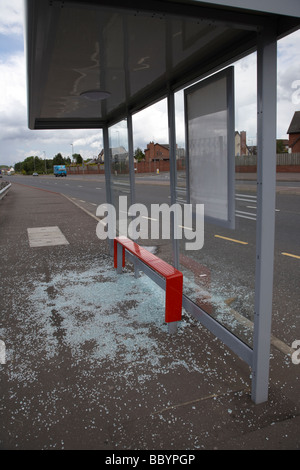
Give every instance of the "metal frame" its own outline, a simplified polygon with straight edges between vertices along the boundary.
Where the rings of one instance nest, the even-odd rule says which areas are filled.
[[[257,147],[258,151],[257,182],[257,224],[256,247],[256,275],[255,298],[254,337],[253,349],[254,353],[252,368],[253,372],[252,387],[252,397],[256,404],[266,401],[268,397],[269,365],[271,329],[273,278],[275,228],[276,165],[276,114],[277,92],[277,52],[276,25],[271,23],[259,34],[258,41],[257,64],[257,82],[258,94],[257,98],[258,126],[258,136]]]
[[[197,320],[217,337],[250,366],[253,364],[253,352],[251,348],[228,330],[212,317],[192,301],[183,293],[183,307]],[[175,108],[174,93],[169,91],[168,98],[169,143],[170,145],[170,186],[171,204],[176,202],[177,173],[176,168],[176,138],[175,115]],[[229,70],[225,70],[212,78],[224,76],[228,77],[227,84],[227,116],[228,132],[234,136],[234,112],[233,68],[232,66]],[[234,199],[235,191],[233,165],[231,161],[230,168],[228,162],[228,190]],[[174,267],[179,269],[179,251],[178,240],[173,240]],[[230,156],[234,154],[232,147],[235,143],[228,142],[228,151]],[[158,275],[154,273],[149,276],[158,283],[155,279]],[[189,169],[187,164],[187,186],[189,179]],[[234,218],[234,205],[232,209]]]
[[[103,137],[104,159],[105,178],[106,184],[106,199],[108,204],[112,204],[112,197],[111,174],[110,156],[109,147],[109,138],[108,127],[106,124],[103,128]],[[113,255],[114,249],[113,244],[113,240],[108,239],[110,254]]]
[[[271,328],[275,221],[276,160],[274,156],[276,152],[276,79],[277,43],[275,25],[269,24],[264,30],[258,33],[257,71],[258,75],[257,93],[258,97],[258,161],[257,190],[257,227],[256,246],[255,305],[254,336],[253,349],[238,338],[212,317],[190,300],[187,296],[183,294],[183,306],[189,313],[218,338],[251,367],[252,371],[252,389],[251,396],[253,401],[258,404],[268,400],[269,364]],[[168,91],[168,111],[170,154],[170,192],[172,204],[176,202],[176,183],[177,179],[176,164],[176,140],[174,91]],[[130,171],[131,202],[135,202],[135,180],[134,176],[132,115],[129,111],[127,118],[127,123]],[[134,263],[136,278],[140,269],[162,288],[165,289],[165,281],[156,273],[126,251],[126,256]],[[103,128],[105,162],[110,162],[109,155],[108,126]],[[110,165],[105,166],[107,201],[111,202]],[[173,237],[172,241],[173,247],[174,265],[178,270],[179,260],[179,253],[178,242]],[[230,181],[229,191],[234,191],[234,182]],[[233,117],[232,108],[227,115]],[[232,129],[233,122],[229,122]]]
[[[246,344],[228,330],[221,324],[193,302],[185,295],[183,295],[183,307],[197,320],[217,337],[251,367],[253,363],[253,350]],[[174,94],[171,90],[168,95],[168,117],[169,131],[170,153],[170,188],[171,204],[176,203],[176,183],[177,179],[176,162],[176,140],[175,117],[175,105]],[[165,280],[142,262],[125,250],[126,258],[135,265],[135,276],[138,277],[138,272],[142,271],[164,290],[165,288]],[[178,241],[172,237],[172,241],[174,262],[174,267],[178,269],[179,261],[179,250]],[[130,161],[130,165],[131,201],[135,200],[135,183],[133,167],[133,157]],[[127,120],[128,140],[129,143],[133,142],[132,127],[132,117],[129,113]],[[122,266],[122,250],[118,250],[118,266]],[[172,219],[171,221],[172,225],[176,222]],[[174,326],[174,331],[169,331],[169,333],[177,330]],[[109,150],[104,153],[109,155]],[[110,188],[108,188],[108,194],[110,194]],[[234,192],[234,185],[230,185],[232,186]],[[107,146],[109,144],[107,139]],[[104,144],[106,143],[106,138]]]
[[[182,300],[183,302],[183,307],[197,320],[212,333],[217,337],[250,366],[252,366],[253,360],[253,352],[251,348],[234,335],[217,321],[198,306],[185,295],[183,294]],[[143,272],[154,282],[165,291],[167,281],[140,260],[130,253],[125,250],[125,258],[134,264],[135,273],[135,277],[139,278],[139,271]],[[121,245],[118,245],[117,256],[118,264],[117,273],[121,275],[122,271],[123,251]],[[176,325],[172,325],[172,331],[168,331],[174,333],[177,329],[177,321],[172,323],[176,323]]]
[[[251,367],[253,362],[253,350],[249,346],[228,330],[221,324],[187,297],[183,294],[183,307],[197,320],[213,334],[232,350],[236,354],[243,360]]]
[[[174,93],[220,70],[257,49],[258,81],[258,149],[256,255],[254,339],[253,350],[245,344],[184,295],[183,306],[198,320],[245,361],[252,369],[252,398],[255,403],[267,401],[268,393],[274,254],[276,168],[275,150],[276,140],[276,49],[278,39],[299,28],[298,0],[287,0],[287,6],[278,0],[269,1],[263,6],[259,0],[249,9],[244,0],[242,8],[239,0],[210,0],[191,3],[187,1],[148,0],[141,6],[140,0],[57,0],[49,1],[25,0],[26,26],[26,41],[28,84],[29,127],[33,129],[94,128],[103,128],[106,188],[107,203],[112,203],[112,185],[108,130],[110,126],[127,117],[127,124],[129,159],[129,175],[131,202],[135,202],[135,180],[133,160],[133,144],[132,115],[167,96],[168,106],[170,157],[170,188],[171,202],[176,203],[176,142]],[[180,66],[170,75],[131,96],[128,83],[126,83],[126,98],[118,108],[103,114],[104,118],[41,118],[40,111],[41,102],[40,97],[45,85],[49,60],[54,41],[48,39],[57,29],[62,8],[78,4],[84,8],[93,7],[138,15],[148,15],[168,22],[175,18],[191,18],[208,23],[240,30],[241,41],[236,40],[212,51],[200,65],[198,60],[187,61],[184,69]],[[141,269],[160,284],[159,277],[139,261],[136,270]],[[174,267],[178,267],[178,241],[173,238]],[[124,25],[124,45],[128,39],[126,25]],[[113,241],[110,240],[110,250],[113,255]],[[171,61],[173,56],[169,55],[166,60]],[[105,64],[105,56],[100,62]]]
[[[136,279],[140,276],[139,271],[142,271],[153,281],[161,288],[166,291],[166,279],[161,276],[155,271],[145,264],[135,256],[129,252],[125,248],[125,256],[130,262],[134,264],[134,274]],[[117,248],[117,273],[122,275],[123,269],[122,271],[123,255],[123,249],[122,245],[118,243]],[[173,334],[177,332],[178,325],[178,321],[173,321],[168,323],[168,333]]]
[[[171,205],[175,204],[177,199],[176,189],[177,185],[177,181],[176,142],[176,135],[175,112],[175,101],[174,92],[169,91],[167,99],[168,109],[168,116],[169,138],[169,145],[170,173],[170,189]],[[172,241],[173,251],[174,267],[179,270],[179,249],[178,240],[174,237],[175,226],[178,226],[176,219],[176,215],[172,210],[171,215],[171,227]]]
[[[132,114],[128,113],[127,118],[128,143],[129,163],[129,172],[130,184],[131,194],[130,192],[131,200],[131,204],[132,206],[135,202],[135,183],[134,162],[134,150],[133,135]]]
[[[186,165],[187,169],[186,174],[187,200],[190,204],[190,173],[189,150],[188,112],[187,99],[189,94],[193,93],[200,89],[221,79],[226,78],[226,92],[227,114],[227,192],[228,214],[227,220],[225,221],[209,216],[205,216],[205,220],[210,223],[213,223],[228,228],[234,229],[235,223],[235,175],[234,152],[235,110],[234,112],[234,67],[230,66],[224,70],[215,74],[188,88],[184,91],[185,115],[186,149]]]

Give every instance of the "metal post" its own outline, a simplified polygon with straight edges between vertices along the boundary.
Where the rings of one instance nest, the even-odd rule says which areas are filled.
[[[141,265],[139,261],[136,256],[133,257],[134,269],[134,274],[136,279],[140,277],[140,265]]]
[[[130,187],[131,200],[131,204],[132,206],[135,202],[135,184],[134,163],[134,158],[133,137],[132,116],[129,112],[127,118],[127,122],[128,142],[129,164]]]
[[[178,329],[178,322],[176,321],[174,322],[169,322],[168,325],[168,334],[172,335],[173,334],[177,333]]]
[[[176,136],[175,113],[175,101],[174,92],[169,91],[168,96],[168,118],[169,140],[170,176],[170,187],[171,205],[176,204],[176,184],[177,180],[176,155]],[[174,266],[177,270],[179,267],[179,254],[178,239],[176,238],[178,221],[177,218],[177,213],[171,212],[171,234],[172,238],[173,254]],[[168,333],[172,334],[177,332],[177,328],[178,322],[168,323]]]
[[[269,24],[259,33],[257,57],[257,95],[258,131],[257,148],[258,152],[257,179],[257,214],[255,300],[254,334],[252,374],[252,399],[256,404],[268,401],[269,368],[271,328],[274,251],[275,225],[276,164],[276,113],[277,91],[276,87],[277,79],[277,44],[274,24]]]
[[[112,204],[111,182],[111,165],[110,158],[109,143],[108,128],[106,124],[103,128],[103,135],[104,157],[104,167],[105,171],[106,189],[106,200],[108,204]],[[113,240],[108,239],[110,251],[111,255],[113,255],[114,249],[113,244]]]
[[[170,161],[170,189],[171,205],[176,204],[176,182],[177,178],[176,157],[176,137],[175,114],[175,103],[174,92],[169,91],[168,96],[168,117],[169,139],[169,143],[170,149],[169,153]],[[171,220],[172,225],[171,229],[173,250],[174,267],[177,269],[179,268],[179,253],[178,240],[175,236],[177,232],[177,227],[178,223],[176,215],[171,211]]]
[[[123,260],[123,250],[124,250],[123,246],[119,243],[117,245],[117,272],[118,274],[122,274],[123,270],[122,266]]]

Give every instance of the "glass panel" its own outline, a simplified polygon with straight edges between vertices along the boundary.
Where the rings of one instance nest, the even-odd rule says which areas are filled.
[[[300,248],[299,226],[300,220],[300,191],[298,179],[299,173],[285,173],[277,172],[277,179],[275,239],[274,277],[273,294],[273,306],[272,333],[287,345],[291,346],[295,341],[300,340],[300,301],[299,278]],[[300,158],[295,154],[286,154],[286,158]],[[294,351],[299,349],[296,343]],[[297,357],[300,357],[298,352]]]
[[[235,165],[235,214],[232,228],[214,223],[213,219],[205,219],[204,228],[204,244],[201,249],[193,250],[187,249],[189,230],[195,230],[195,225],[186,228],[183,232],[183,237],[179,244],[179,255],[180,269],[184,275],[184,293],[187,297],[240,339],[252,347],[255,283],[256,235],[256,169],[248,168],[244,165],[237,165],[236,156],[231,155],[232,161]],[[201,116],[194,130],[196,138],[201,142],[201,153],[208,149],[207,155],[213,156],[219,154],[220,158],[215,161],[217,179],[220,183],[214,183],[210,177],[213,173],[207,175],[207,171],[203,173],[203,161],[194,161],[189,167],[192,184],[191,193],[194,203],[202,192],[198,187],[202,181],[211,196],[221,197],[220,211],[212,214],[218,218],[225,220],[227,212],[227,193],[223,194],[225,178],[222,184],[222,172],[227,173],[227,166],[222,164],[221,145],[217,145],[205,135],[207,128]],[[188,199],[188,193],[186,173],[187,163],[185,149],[177,160],[177,202],[184,204]],[[187,147],[183,131],[183,93],[179,91],[176,95],[176,130],[177,138],[184,142],[178,148]],[[215,109],[208,119],[209,124],[214,123],[217,137],[220,129],[218,117],[222,110]],[[236,108],[240,104],[242,97],[239,93],[236,97]],[[244,154],[244,164],[248,162]],[[224,114],[221,120],[224,124]],[[237,138],[241,138],[240,131]]]
[[[109,128],[109,142],[110,152],[111,174],[111,185],[112,203],[115,207],[117,219],[117,231],[121,220],[126,220],[127,208],[130,204],[130,188],[129,165],[128,143],[127,120],[123,120]],[[116,234],[120,234],[118,230]]]
[[[189,156],[188,158],[189,170],[188,178],[190,202],[194,204],[205,204],[205,219],[232,226],[232,215],[230,211],[234,204],[231,198],[233,194],[229,189],[229,179],[232,184],[232,178],[229,172],[234,168],[229,165],[228,152],[233,151],[234,144],[230,143],[227,137],[229,133],[229,119],[234,120],[234,114],[230,115],[228,110],[229,102],[234,97],[229,95],[228,88],[232,79],[231,74],[232,67],[217,76],[203,81],[186,91],[185,106]]]
[[[157,205],[160,207],[164,204],[170,205],[170,168],[168,134],[167,105],[167,100],[162,100],[156,104],[147,108],[133,116],[134,142],[134,149],[142,148],[145,156],[139,162],[135,160],[135,185],[136,203],[143,204],[147,213],[143,214],[141,220],[144,226],[144,230],[141,230],[142,238],[136,242],[147,247],[152,251],[160,258],[173,265],[173,256],[172,243],[169,237],[164,237],[162,230],[162,217],[161,213],[154,215],[152,205]],[[148,132],[150,142],[144,140]],[[166,226],[169,227],[168,220],[165,219]],[[157,231],[157,235],[153,236]]]

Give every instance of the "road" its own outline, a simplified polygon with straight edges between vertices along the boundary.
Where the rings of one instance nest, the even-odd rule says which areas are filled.
[[[204,248],[199,251],[187,252],[184,248],[184,241],[179,242],[182,267],[183,271],[192,259],[198,266],[191,271],[187,270],[189,281],[186,293],[198,303],[199,292],[198,288],[201,284],[202,293],[209,291],[209,300],[206,305],[208,309],[212,307],[216,318],[230,328],[232,321],[224,317],[224,303],[218,304],[220,298],[225,299],[230,309],[239,313],[249,320],[253,322],[254,302],[256,226],[256,185],[252,182],[238,181],[236,189],[236,225],[235,230],[226,229],[205,223]],[[299,278],[300,258],[300,200],[299,182],[285,183],[280,182],[283,191],[276,191],[276,227],[274,279],[273,326],[273,334],[290,346],[295,339],[300,339],[300,328],[299,324],[300,310],[299,306],[300,294]],[[83,207],[94,214],[98,205],[106,202],[105,181],[104,175],[88,176],[69,176],[65,178],[56,178],[52,176],[23,176],[13,175],[9,181],[28,185],[64,194]],[[136,201],[145,204],[149,209],[151,203],[170,203],[170,190],[168,177],[157,178],[148,176],[136,178]],[[169,239],[149,243],[157,247],[159,256],[170,261],[172,249]],[[114,178],[116,194],[130,196],[126,178]],[[184,192],[182,188],[178,195],[179,202],[184,202]],[[250,343],[253,338],[243,337],[244,333],[240,332],[241,338]],[[287,190],[293,186],[296,190]]]

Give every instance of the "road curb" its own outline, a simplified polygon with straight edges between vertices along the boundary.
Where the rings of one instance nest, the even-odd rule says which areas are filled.
[[[68,196],[62,193],[57,193],[64,197],[76,206],[82,210],[87,214],[94,218],[98,223],[101,219],[100,219],[93,214],[91,212],[84,208],[79,204],[71,198]]]

